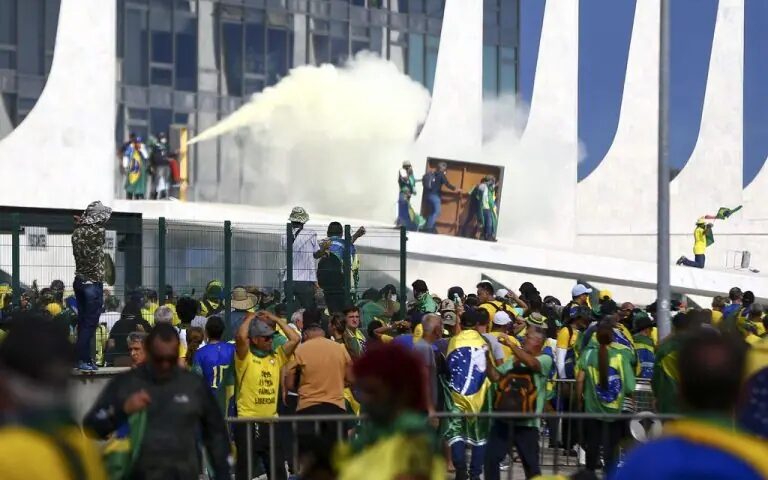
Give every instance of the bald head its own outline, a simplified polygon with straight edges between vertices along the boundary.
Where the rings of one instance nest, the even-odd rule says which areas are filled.
[[[442,322],[443,320],[441,316],[433,313],[431,313],[424,316],[422,320],[423,336],[426,340],[432,342],[442,337],[442,331],[443,327]]]

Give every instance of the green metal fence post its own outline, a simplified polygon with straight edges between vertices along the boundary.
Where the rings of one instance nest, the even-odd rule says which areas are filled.
[[[224,314],[226,324],[229,324],[231,312],[232,271],[232,226],[231,221],[228,220],[224,222],[224,299],[225,309]]]
[[[344,227],[344,242],[343,265],[343,270],[344,284],[343,282],[344,291],[345,305],[352,303],[351,288],[351,250],[352,246],[351,235],[351,226],[347,224]]]
[[[166,236],[167,232],[166,227],[166,221],[165,217],[160,217],[158,220],[158,284],[157,291],[160,292],[161,301],[164,302],[167,293],[166,290]]]
[[[287,318],[290,319],[295,309],[294,302],[293,279],[293,254],[294,236],[292,224],[290,222],[286,224],[286,276],[284,286],[284,292],[287,310]]]
[[[399,248],[400,263],[400,315],[403,320],[406,315],[407,292],[406,288],[406,271],[407,255],[406,251],[407,239],[406,228],[403,226],[400,227],[400,250]]]
[[[12,297],[14,307],[20,307],[21,292],[20,269],[20,217],[19,213],[13,213],[11,225],[12,229],[11,235],[12,239]]]

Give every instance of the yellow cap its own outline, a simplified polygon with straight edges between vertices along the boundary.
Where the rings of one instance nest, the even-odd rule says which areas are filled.
[[[601,300],[602,300],[607,297],[608,299],[612,299],[612,292],[606,289],[604,289],[599,291],[599,296],[597,297]]]
[[[702,225],[706,224],[706,220],[703,216],[696,221],[697,226],[698,225]]]
[[[56,316],[62,312],[62,307],[57,303],[53,302],[46,305],[45,308],[52,316]]]

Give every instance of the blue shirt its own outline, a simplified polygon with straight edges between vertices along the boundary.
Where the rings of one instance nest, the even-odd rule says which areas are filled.
[[[194,366],[200,369],[205,380],[210,389],[215,392],[222,383],[226,369],[231,368],[234,359],[235,349],[235,344],[220,342],[213,344],[209,344],[197,350],[194,359]]]
[[[630,451],[623,466],[615,470],[608,478],[612,480],[735,480],[758,480],[762,478],[756,470],[744,461],[729,453],[711,446],[697,444],[681,438],[672,437],[653,441],[638,447]]]

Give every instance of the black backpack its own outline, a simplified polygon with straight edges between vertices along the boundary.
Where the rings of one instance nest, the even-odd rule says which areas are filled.
[[[343,277],[343,270],[341,261],[335,254],[329,254],[321,258],[318,263],[317,274],[318,285],[324,290],[337,288],[341,288],[344,284]]]
[[[535,413],[536,408],[536,402],[538,393],[534,378],[534,373],[529,367],[517,367],[502,376],[497,385],[496,394],[494,400],[494,410],[502,412]]]

